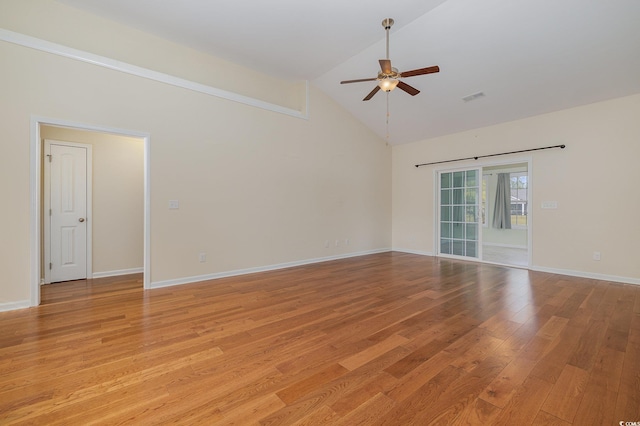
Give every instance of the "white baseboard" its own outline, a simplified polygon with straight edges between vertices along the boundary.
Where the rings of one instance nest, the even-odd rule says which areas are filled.
[[[481,244],[484,246],[495,247],[507,248],[522,249],[527,250],[527,246],[516,245],[512,244],[492,243],[485,243]]]
[[[591,279],[629,284],[640,285],[640,278],[623,277],[604,274],[600,274],[587,272],[553,268],[542,267],[538,266],[527,267],[504,265],[500,266],[507,266],[520,269],[528,269],[533,271],[557,274],[562,275]],[[394,248],[393,251],[403,252],[411,254],[433,256],[433,254],[428,252],[424,252],[408,249],[404,249]],[[476,261],[482,262],[478,260],[472,260]]]
[[[149,288],[152,289],[199,282],[249,274],[276,270],[299,266],[301,266],[329,261],[380,253],[391,252],[390,248],[380,249],[319,258],[309,259],[284,263],[244,269],[228,271],[217,273],[161,281],[151,282]]]
[[[395,249],[385,248],[375,250],[304,260],[224,272],[155,282],[151,283],[150,288],[159,288],[177,285],[186,284],[222,278],[281,269],[298,266],[302,266],[310,264],[361,256],[372,254],[394,251],[426,256],[433,256],[433,253],[409,249],[393,248]],[[531,266],[530,270],[541,272],[614,282],[627,284],[640,285],[640,278],[623,277],[578,271],[554,268],[550,268],[537,266]],[[0,312],[29,308],[32,304],[27,300],[12,302],[0,303]],[[97,273],[93,274],[94,278],[123,275],[143,272],[143,268],[133,268],[130,269]]]
[[[410,249],[394,248],[393,251],[401,252],[405,253],[412,254],[427,256],[434,256],[433,252],[428,252]]]
[[[144,271],[143,267],[138,267],[140,268],[136,268],[117,270],[101,272],[96,272],[92,274],[92,279],[126,275],[139,273],[143,273]]]
[[[15,310],[27,308],[31,307],[30,301],[28,300],[24,300],[22,301],[11,302],[5,303],[0,303],[0,312],[10,311]]]
[[[580,271],[569,270],[536,266],[532,266],[530,270],[539,272],[543,272],[564,275],[598,280],[616,282],[628,284],[640,285],[640,279],[638,278],[624,277]]]

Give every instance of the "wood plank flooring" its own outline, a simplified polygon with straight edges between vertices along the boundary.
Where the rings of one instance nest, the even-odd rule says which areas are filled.
[[[628,285],[393,252],[143,292],[140,275],[44,286],[41,307],[0,313],[0,424],[50,425],[126,424],[395,425],[464,424],[519,425],[617,425],[621,422],[640,422],[640,286]]]

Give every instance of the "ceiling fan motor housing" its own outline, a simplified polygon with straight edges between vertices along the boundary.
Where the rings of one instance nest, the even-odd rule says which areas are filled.
[[[384,71],[380,71],[379,70],[377,79],[379,80],[387,78],[400,79],[401,75],[397,68],[393,67],[390,73],[384,73]]]

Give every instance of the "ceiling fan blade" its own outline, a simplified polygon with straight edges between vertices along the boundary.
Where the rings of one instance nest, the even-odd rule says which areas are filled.
[[[381,69],[383,74],[390,74],[392,73],[392,69],[391,62],[389,59],[380,59],[379,61]]]
[[[409,77],[439,72],[440,70],[438,66],[432,66],[430,67],[422,68],[404,72],[401,73],[401,77]]]
[[[340,84],[345,84],[361,82],[374,81],[378,79],[376,78],[368,78],[364,79],[360,79],[341,81]]]
[[[417,89],[401,81],[399,81],[397,87],[404,91],[413,96],[417,95],[417,94],[421,92]]]
[[[379,86],[375,86],[375,87],[363,100],[363,101],[367,101],[371,99],[380,89],[380,87]]]

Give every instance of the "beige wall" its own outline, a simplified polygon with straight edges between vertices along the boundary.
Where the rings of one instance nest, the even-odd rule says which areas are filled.
[[[640,231],[635,214],[640,208],[637,186],[640,174],[637,164],[640,153],[640,94],[433,139],[394,147],[393,152],[393,248],[434,253],[433,166],[415,168],[414,164],[566,143],[567,148],[529,153],[532,160],[531,183],[533,191],[531,203],[533,268],[570,272],[596,276],[621,277],[640,283],[639,241]],[[540,208],[543,201],[558,201],[558,208],[554,210]],[[602,261],[591,260],[594,250],[602,253]],[[456,165],[478,165],[472,161]]]
[[[382,140],[323,94],[312,87],[310,97],[310,118],[305,120],[238,103],[0,41],[0,114],[3,154],[0,158],[0,183],[5,202],[12,207],[0,209],[0,217],[7,225],[0,248],[0,307],[30,300],[30,275],[29,180],[31,120],[33,115],[101,127],[126,129],[150,135],[150,280],[155,283],[258,267],[387,249],[391,246],[391,151]],[[74,34],[84,38],[84,49],[90,49],[91,29],[81,28]],[[272,78],[256,76],[254,84],[272,89]],[[180,201],[180,210],[168,210],[169,199]],[[207,252],[207,263],[198,262],[199,252]],[[157,50],[164,46],[157,40]],[[113,26],[114,34],[121,29]]]
[[[299,110],[304,109],[303,85],[298,82],[287,81],[262,74],[258,72],[184,46],[172,43],[147,33],[118,24],[51,0],[0,0],[0,28],[35,37],[130,64],[150,69],[279,105]],[[224,87],[219,83],[224,80]]]
[[[92,146],[92,187],[92,230],[93,242],[92,247],[93,273],[102,275],[134,269],[143,268],[144,170],[144,139],[50,126],[41,126],[41,138],[54,140],[87,144]]]

